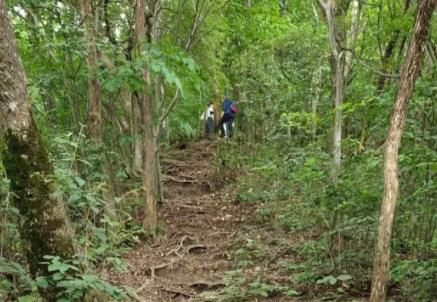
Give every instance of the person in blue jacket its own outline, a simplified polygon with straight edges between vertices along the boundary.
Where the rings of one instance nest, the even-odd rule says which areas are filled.
[[[223,108],[222,116],[220,122],[221,136],[226,138],[231,137],[232,137],[233,133],[233,124],[235,116],[235,115],[238,111],[238,110],[235,103],[230,99],[229,98],[225,98],[223,102]]]

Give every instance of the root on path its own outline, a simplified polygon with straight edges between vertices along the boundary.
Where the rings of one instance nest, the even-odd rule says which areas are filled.
[[[194,301],[202,291],[216,289],[224,286],[222,280],[225,272],[229,270],[231,264],[225,255],[236,235],[243,234],[244,217],[250,216],[250,207],[232,203],[233,198],[231,193],[224,188],[220,189],[213,183],[216,177],[212,161],[216,147],[216,142],[203,142],[190,143],[186,149],[167,153],[162,163],[164,175],[164,191],[165,201],[159,206],[158,217],[164,225],[164,232],[157,245],[149,244],[140,245],[127,254],[124,259],[128,264],[129,270],[125,272],[106,272],[107,279],[120,286],[136,289],[130,296],[136,301],[164,302],[173,301]]]

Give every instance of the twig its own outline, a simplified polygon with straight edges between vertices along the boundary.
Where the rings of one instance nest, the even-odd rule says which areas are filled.
[[[146,287],[150,287],[152,285],[149,285],[150,282],[154,282],[150,279],[148,279],[136,290],[136,294],[138,294],[142,292]],[[152,286],[153,288],[153,285]]]
[[[173,253],[180,257],[182,256],[178,253],[181,248],[183,248],[184,241],[187,239],[193,240],[192,238],[187,235],[184,235],[179,242],[179,244],[173,249],[166,254],[167,257]]]
[[[398,74],[389,74],[381,72],[377,70],[376,70],[362,61],[363,60],[356,60],[357,62],[370,71],[384,77],[389,78],[394,78],[396,79],[400,77],[400,75]]]
[[[173,258],[170,262],[161,264],[154,266],[153,266],[149,268],[151,275],[151,280],[154,280],[155,276],[155,272],[158,270],[165,268],[174,264],[182,260],[182,257],[178,257],[180,258]]]

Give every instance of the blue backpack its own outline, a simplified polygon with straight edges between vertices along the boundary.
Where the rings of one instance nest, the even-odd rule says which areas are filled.
[[[229,99],[225,99],[223,105],[223,109],[224,113],[225,113],[229,114],[233,116],[234,114],[238,112],[238,108],[237,107],[233,101]]]

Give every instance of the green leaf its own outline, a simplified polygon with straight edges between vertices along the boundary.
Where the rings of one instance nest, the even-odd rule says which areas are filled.
[[[348,275],[340,275],[336,278],[341,281],[346,281],[352,279],[352,276]]]
[[[18,297],[18,302],[35,302],[39,300],[36,297],[28,295],[24,296]]]

